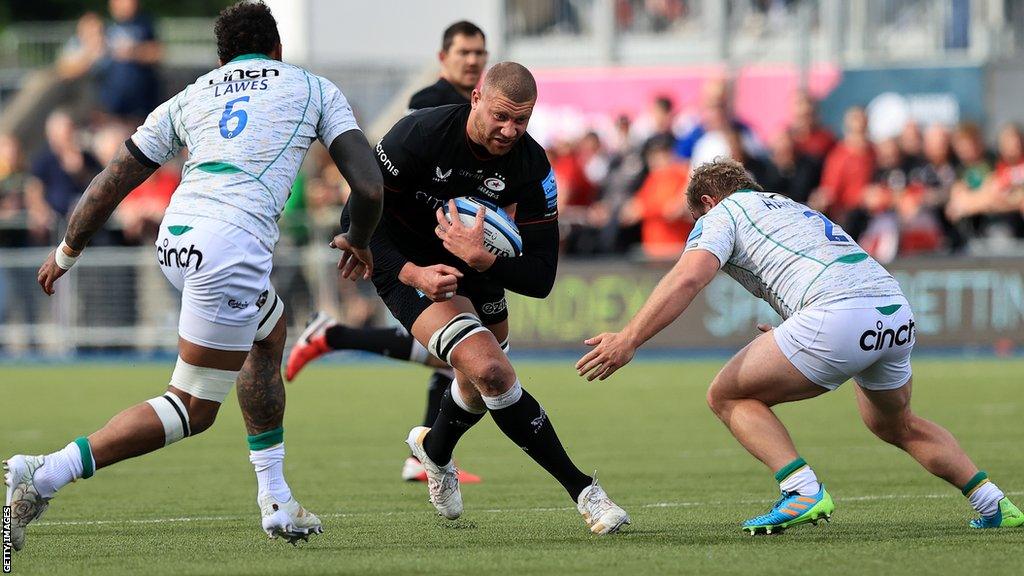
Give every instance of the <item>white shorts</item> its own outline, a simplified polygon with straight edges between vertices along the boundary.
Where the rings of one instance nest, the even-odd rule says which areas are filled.
[[[228,351],[249,351],[255,340],[265,339],[283,314],[283,304],[270,283],[273,251],[248,232],[230,224],[209,218],[168,214],[162,222],[156,244],[156,257],[164,274],[183,296],[178,330],[180,337],[199,346]]]
[[[915,328],[912,310],[903,297],[848,300],[822,308],[807,309],[796,313],[773,330],[775,341],[792,364],[812,382],[832,391],[851,377],[862,387],[868,390],[887,390],[900,388],[911,379],[911,354],[915,341]]]

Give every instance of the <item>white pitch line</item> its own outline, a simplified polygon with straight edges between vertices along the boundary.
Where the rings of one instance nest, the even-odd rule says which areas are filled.
[[[253,516],[197,516],[190,517],[155,518],[151,519],[59,521],[37,522],[35,526],[83,526],[117,524],[153,524],[203,522],[228,522],[248,520]],[[902,499],[943,499],[956,497],[954,491],[938,494],[896,494],[851,496],[838,499],[839,502],[857,502]],[[659,502],[636,505],[635,508],[649,509],[660,508],[673,508],[735,504],[764,504],[767,500],[761,500]],[[423,510],[378,511],[369,511],[344,513],[340,512],[321,514],[322,518],[340,518],[364,516],[389,516],[413,514],[425,514]],[[534,507],[536,508],[486,509],[472,511],[478,513],[519,513],[573,511],[574,507]],[[1024,495],[1022,491],[1004,493],[1008,496],[1017,496]]]

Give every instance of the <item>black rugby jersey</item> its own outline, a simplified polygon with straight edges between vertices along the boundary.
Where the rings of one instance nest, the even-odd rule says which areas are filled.
[[[385,194],[384,211],[379,228],[402,256],[390,265],[403,264],[402,259],[424,266],[442,263],[454,266],[468,275],[481,275],[446,250],[435,234],[436,212],[447,200],[462,196],[479,198],[505,208],[515,206],[515,219],[523,239],[523,255],[519,257],[498,257],[493,266],[481,274],[484,278],[513,291],[533,297],[545,297],[554,283],[558,252],[557,193],[554,175],[543,149],[529,134],[524,134],[508,153],[493,157],[482,147],[471,141],[466,130],[471,107],[467,104],[443,106],[414,112],[399,121],[376,146],[375,151],[384,179]]]
[[[418,91],[411,97],[407,108],[412,111],[445,105],[466,104],[470,102],[468,98],[459,93],[453,84],[443,78],[439,78],[437,82]]]

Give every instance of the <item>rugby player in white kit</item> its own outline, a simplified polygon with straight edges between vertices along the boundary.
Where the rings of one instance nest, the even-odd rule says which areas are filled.
[[[581,377],[605,379],[632,359],[636,349],[678,317],[721,268],[754,295],[768,302],[784,320],[779,327],[757,326],[764,333],[735,355],[713,380],[706,396],[710,407],[749,452],[774,472],[782,494],[769,513],[749,519],[741,526],[752,534],[780,532],[791,526],[829,519],[836,505],[809,465],[800,457],[785,427],[771,409],[772,405],[814,397],[834,389],[852,378],[856,383],[858,406],[864,423],[877,437],[906,451],[931,473],[960,489],[980,516],[969,523],[974,528],[1024,527],[1024,514],[977,468],[947,430],[911,412],[911,352],[916,338],[912,311],[895,279],[825,216],[783,196],[764,192],[737,161],[718,160],[693,170],[686,194],[689,206],[697,220],[680,260],[658,285],[642,308],[621,332],[601,334],[585,342],[595,347],[575,365]]]
[[[16,550],[24,546],[25,526],[43,513],[56,492],[69,483],[122,460],[147,453],[208,429],[234,384],[249,434],[250,458],[256,470],[262,527],[271,538],[282,536],[292,543],[322,530],[320,520],[294,500],[283,474],[283,418],[285,399],[280,367],[286,332],[282,302],[270,283],[273,249],[279,237],[277,222],[307,148],[319,138],[353,189],[348,206],[352,223],[347,233],[336,237],[331,245],[343,251],[339,266],[345,278],[369,278],[373,258],[367,246],[382,211],[382,177],[370,148],[343,94],[329,81],[281,61],[282,49],[274,17],[263,3],[239,3],[222,11],[215,25],[220,67],[205,75],[153,111],[105,169],[90,184],[71,218],[65,238],[40,269],[38,280],[46,294],[54,294],[54,283],[70,268],[121,200],[184,146],[189,153],[180,184],[167,208],[156,245],[156,257],[165,275],[181,293],[178,357],[167,392],[115,415],[103,428],[45,456],[16,455],[6,461],[7,505],[12,506],[12,542]],[[194,478],[195,489],[207,488],[206,479]]]

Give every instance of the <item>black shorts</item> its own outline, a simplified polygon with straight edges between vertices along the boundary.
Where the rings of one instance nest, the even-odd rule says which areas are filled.
[[[378,231],[374,236],[369,245],[374,254],[374,268],[372,280],[378,294],[395,318],[411,333],[413,323],[434,302],[414,288],[402,283],[397,276],[401,269],[392,264],[386,253],[393,248],[379,242],[379,237],[386,232]],[[468,298],[474,307],[483,324],[487,326],[506,321],[508,314],[504,288],[481,278],[467,275],[458,282],[456,294]]]

